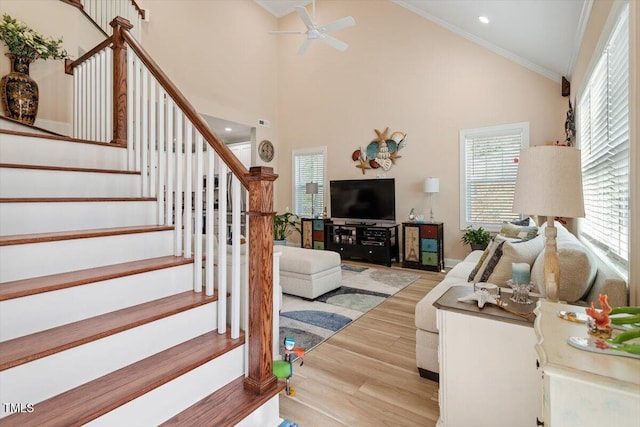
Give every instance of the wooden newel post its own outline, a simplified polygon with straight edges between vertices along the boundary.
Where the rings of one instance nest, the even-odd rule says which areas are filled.
[[[245,388],[260,394],[276,384],[277,380],[273,373],[273,258],[273,182],[277,177],[269,167],[252,167],[248,178],[249,186],[249,214],[250,219],[249,240],[249,337],[248,342],[249,347],[248,376],[244,381]]]
[[[113,29],[112,41],[113,57],[113,136],[112,143],[118,144],[126,146],[127,142],[127,65],[126,48],[122,33],[123,29],[129,30],[134,26],[126,19],[118,16],[111,21],[110,25]]]

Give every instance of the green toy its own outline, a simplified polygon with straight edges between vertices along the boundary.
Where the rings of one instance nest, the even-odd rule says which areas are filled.
[[[300,366],[303,366],[303,359],[305,351],[303,348],[295,347],[295,340],[289,337],[285,337],[284,342],[284,360],[275,360],[273,363],[273,370],[274,376],[279,379],[286,379],[286,384],[285,391],[287,395],[295,396],[295,387],[290,384],[290,380],[293,374],[293,362],[298,359],[300,359]],[[294,355],[298,356],[294,359],[291,357]]]

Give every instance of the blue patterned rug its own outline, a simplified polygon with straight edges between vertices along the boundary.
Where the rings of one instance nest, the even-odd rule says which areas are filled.
[[[421,275],[417,274],[370,268],[343,265],[341,287],[322,295],[314,300],[310,300],[290,295],[283,295],[283,304],[280,314],[280,350],[282,355],[282,342],[285,337],[293,337],[297,347],[302,347],[309,351],[362,315],[378,305],[391,296],[418,279]]]

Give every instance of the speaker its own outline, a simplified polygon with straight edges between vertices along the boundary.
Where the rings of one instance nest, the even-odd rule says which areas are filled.
[[[568,97],[570,94],[570,83],[563,75],[562,80],[562,96],[564,97]]]

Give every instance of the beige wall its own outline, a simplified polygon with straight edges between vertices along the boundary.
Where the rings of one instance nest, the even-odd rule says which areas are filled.
[[[436,219],[445,222],[445,258],[462,259],[469,251],[460,243],[459,208],[459,130],[526,121],[530,122],[530,140],[532,145],[563,139],[567,100],[561,97],[559,83],[550,80],[455,34],[391,2],[371,0],[324,0],[317,3],[317,22],[324,24],[351,14],[356,20],[356,26],[336,32],[335,36],[350,44],[348,50],[341,53],[321,43],[314,43],[303,57],[295,55],[303,38],[292,36],[280,36],[279,59],[279,157],[277,165],[279,175],[277,207],[291,206],[291,149],[306,147],[328,146],[328,179],[373,178],[382,170],[368,170],[364,176],[351,159],[351,153],[360,146],[365,146],[376,136],[373,129],[407,132],[408,142],[395,166],[383,176],[396,178],[396,209],[398,222],[405,221],[412,206],[421,213],[427,210],[427,200],[422,190],[422,180],[428,176],[440,177],[440,193],[433,198]],[[301,26],[298,17],[292,14],[280,20],[280,29],[296,29]]]
[[[640,34],[638,27],[640,20],[640,6],[636,0],[630,2],[630,96],[629,100],[630,114],[631,167],[630,184],[630,216],[631,234],[629,283],[630,289],[630,305],[640,305],[640,214],[640,183],[640,150],[638,146],[638,134],[640,127],[640,96],[639,92],[640,84],[640,73],[638,69],[638,58],[640,58]],[[572,99],[579,97],[583,90],[595,61],[600,57],[602,45],[606,40],[611,22],[612,10],[616,10],[622,2],[609,0],[594,1],[589,20],[571,81]]]
[[[64,47],[72,58],[77,58],[83,53],[89,50],[104,39],[104,35],[93,26],[77,8],[56,0],[0,0],[0,14],[6,13],[25,24],[44,36],[57,38],[62,37]],[[46,120],[58,122],[70,123],[72,115],[72,76],[64,74],[64,62],[52,60],[37,60],[30,66],[30,74],[39,86],[40,98],[38,114],[38,120]],[[4,75],[10,71],[10,61],[4,55],[7,50],[4,43],[0,43],[0,75]]]
[[[277,28],[277,19],[250,0],[221,0],[211,1],[189,0],[144,0],[143,7],[150,10],[150,23],[143,25],[142,39],[145,48],[200,113],[257,127],[259,118],[269,120],[272,124],[271,128],[256,127],[256,140],[269,139],[277,144],[276,102],[278,89],[276,75],[277,40],[267,32]],[[276,159],[280,153],[276,150]]]

